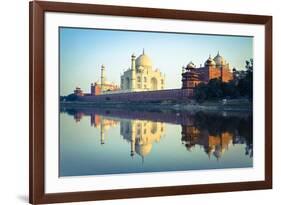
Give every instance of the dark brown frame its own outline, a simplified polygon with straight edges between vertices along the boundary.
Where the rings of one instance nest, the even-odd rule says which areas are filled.
[[[30,50],[29,58],[30,66],[30,71],[29,75],[30,79],[30,103],[29,108],[30,120],[29,159],[30,163],[29,168],[29,202],[34,204],[64,202],[83,201],[128,198],[189,194],[248,190],[265,189],[272,189],[272,16],[268,16],[221,13],[161,9],[112,6],[85,4],[67,3],[50,2],[32,1],[29,6],[30,12],[29,16],[30,24],[30,36],[29,34]],[[85,14],[93,14],[134,17],[191,20],[215,22],[243,23],[265,25],[265,31],[265,98],[265,181],[240,182],[213,184],[160,187],[129,189],[109,190],[63,193],[46,194],[44,190],[44,100],[45,96],[44,89],[44,13],[49,11],[52,12],[63,12]]]

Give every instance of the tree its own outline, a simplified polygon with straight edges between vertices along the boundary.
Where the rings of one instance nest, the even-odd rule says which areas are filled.
[[[76,95],[72,93],[73,94],[70,94],[67,96],[65,98],[66,101],[73,101],[77,100],[77,95]]]
[[[245,65],[246,71],[246,75],[245,77],[240,79],[238,83],[238,89],[240,93],[241,96],[244,96],[250,98],[248,99],[252,99],[253,95],[253,59],[250,59],[250,61],[247,60],[246,63],[246,67]]]
[[[207,83],[209,84],[202,83],[198,84],[198,85],[195,89],[195,94],[194,92],[195,99],[199,102],[203,102],[206,100],[212,100],[221,98],[223,95],[222,87],[222,83],[221,80],[217,79],[212,79]]]
[[[207,97],[208,90],[208,86],[206,84],[202,83],[198,84],[194,91],[194,96],[196,100],[197,101],[201,103],[202,102],[206,100],[207,100],[208,96]]]
[[[222,83],[220,79],[214,78],[216,79],[211,79],[208,83],[207,85],[208,89],[208,94],[207,92],[208,98],[209,99],[217,99],[222,97],[223,95],[222,87]]]
[[[228,83],[224,82],[222,83],[222,87],[223,97],[226,98],[236,98],[240,96],[240,94],[239,90],[238,90],[235,82],[233,81],[229,81],[231,82],[226,82]]]

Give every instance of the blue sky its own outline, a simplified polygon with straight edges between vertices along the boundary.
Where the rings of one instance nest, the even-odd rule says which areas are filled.
[[[166,88],[181,88],[181,67],[192,61],[198,66],[203,65],[210,53],[213,58],[218,52],[226,59],[230,66],[239,69],[244,69],[245,65],[245,60],[253,58],[253,38],[249,37],[210,35],[167,33],[151,32],[129,31],[88,29],[74,28],[67,28],[61,27],[60,32],[60,95],[67,95],[73,92],[74,88],[77,86],[81,87],[84,92],[90,92],[90,84],[100,79],[100,68],[103,63],[106,67],[106,80],[120,84],[120,76],[123,71],[130,67],[132,52],[138,57],[142,52],[144,47],[145,53],[151,58],[154,67],[159,69],[166,75]]]

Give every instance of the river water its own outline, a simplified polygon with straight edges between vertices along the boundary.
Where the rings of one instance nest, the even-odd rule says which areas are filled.
[[[61,109],[60,116],[59,159],[59,173],[60,177],[67,176],[100,175],[107,174],[135,173],[148,172],[177,171],[253,167],[253,162],[252,117],[251,113],[227,112],[206,113],[202,112],[181,112],[155,111],[138,111],[98,109],[84,108],[86,109]]]

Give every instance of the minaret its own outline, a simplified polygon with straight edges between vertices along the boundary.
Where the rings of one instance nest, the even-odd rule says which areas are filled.
[[[102,94],[104,90],[105,80],[106,82],[105,71],[105,67],[103,64],[101,67],[101,92]]]
[[[131,75],[131,90],[133,91],[135,89],[136,85],[135,86],[136,82],[136,71],[135,58],[136,58],[134,54],[132,54],[131,59],[131,72],[132,70]]]

